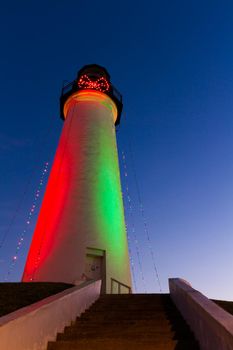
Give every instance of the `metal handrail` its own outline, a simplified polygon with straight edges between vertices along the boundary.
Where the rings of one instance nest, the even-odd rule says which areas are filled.
[[[131,287],[113,278],[111,278],[111,294],[113,294],[113,288],[114,282],[117,283],[118,287],[118,294],[121,294],[121,286],[122,286],[127,289],[128,289],[128,293],[131,294],[132,292],[132,291]]]
[[[60,98],[60,115],[63,120],[65,120],[64,109],[64,105],[67,100],[72,94],[84,89],[79,87],[78,84],[78,78],[71,82],[64,84],[63,85]],[[123,106],[122,100],[122,96],[119,92],[113,85],[109,80],[110,88],[109,90],[104,92],[105,94],[111,98],[116,105],[118,113],[117,112],[117,117],[115,121],[115,126],[119,125]],[[93,88],[91,88],[89,89],[92,90],[97,90]]]
[[[73,86],[76,82],[76,80],[74,80],[72,81],[67,83],[63,85],[62,90],[62,95],[71,90]]]

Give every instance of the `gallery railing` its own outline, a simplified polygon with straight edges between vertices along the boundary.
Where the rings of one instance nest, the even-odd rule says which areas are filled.
[[[121,293],[122,291],[122,287],[126,289],[127,291],[128,289],[128,294],[131,294],[132,292],[132,291],[131,287],[113,278],[111,278],[111,294],[115,294],[114,291],[114,284],[117,285],[117,294],[123,294]]]

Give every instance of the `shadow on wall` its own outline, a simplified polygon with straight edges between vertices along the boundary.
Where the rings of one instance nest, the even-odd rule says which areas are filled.
[[[167,318],[170,323],[171,327],[171,332],[174,334],[172,339],[178,342],[176,345],[175,350],[199,350],[200,348],[197,341],[195,340],[194,336],[189,327],[172,301],[170,297],[170,295],[164,295],[166,294],[162,295],[161,296],[164,307],[164,310]]]

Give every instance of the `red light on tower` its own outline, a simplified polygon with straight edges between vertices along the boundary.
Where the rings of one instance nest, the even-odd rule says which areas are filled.
[[[105,92],[109,91],[110,87],[110,86],[106,78],[102,77],[95,79],[94,80],[89,78],[88,75],[84,74],[86,75],[81,76],[79,80],[78,81],[78,87],[81,89],[93,89],[97,90],[101,92]]]

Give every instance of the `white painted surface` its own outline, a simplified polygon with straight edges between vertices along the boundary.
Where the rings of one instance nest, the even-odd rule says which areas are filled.
[[[65,326],[69,325],[96,300],[97,300],[100,294],[101,280],[93,282],[85,283],[85,287],[77,286],[69,289],[55,295],[42,300],[29,306],[23,308],[0,318],[0,350],[45,350],[47,347],[47,342],[56,339],[56,335],[58,332],[62,332]]]
[[[177,278],[169,279],[169,285],[171,297],[184,318],[189,325],[195,335],[196,338],[199,342],[201,350],[233,350],[233,316],[228,313],[198,291],[192,288],[190,284],[184,280]]]
[[[48,281],[72,283],[85,280],[85,268],[87,248],[105,251],[106,276],[102,276],[103,284],[106,280],[106,291],[110,294],[111,277],[131,287],[131,280],[127,237],[125,225],[116,139],[114,120],[116,116],[116,108],[114,102],[106,95],[93,90],[88,92],[82,90],[71,96],[66,104],[67,108],[67,115],[64,125],[41,208],[24,272],[23,281]]]

